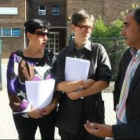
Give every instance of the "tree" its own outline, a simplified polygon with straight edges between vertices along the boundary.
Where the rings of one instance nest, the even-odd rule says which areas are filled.
[[[99,17],[96,21],[94,27],[94,32],[92,33],[92,37],[101,37],[99,38],[103,37],[112,38],[116,37],[116,38],[120,37],[120,33],[122,29],[123,23],[123,21],[119,19],[116,20],[110,23],[110,25],[105,24],[105,23],[102,18],[103,17]]]

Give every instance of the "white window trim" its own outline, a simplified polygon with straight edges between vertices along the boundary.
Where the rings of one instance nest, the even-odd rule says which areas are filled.
[[[59,45],[59,42],[58,43],[55,43],[55,38],[53,38],[53,43],[50,43],[50,41],[48,40],[48,49],[53,49],[54,54],[58,55],[59,54],[59,50],[58,50],[58,52],[56,52],[56,48],[55,48],[56,44]],[[59,32],[49,32],[49,34],[53,34],[53,35],[56,35],[57,34],[57,35],[60,35]],[[53,48],[50,48],[50,45],[52,45],[53,44]],[[58,49],[59,49],[59,46]],[[58,40],[59,41],[59,40]]]
[[[45,10],[41,10],[40,7],[42,5],[38,6],[38,15],[42,16],[46,15],[46,6],[44,6],[45,8]],[[40,12],[44,12],[44,14],[40,14]]]
[[[12,31],[12,29],[16,29],[14,28],[0,28],[1,33],[0,37],[21,37],[21,29],[20,31],[20,35],[18,36],[13,36]],[[3,29],[10,29],[10,36],[7,36],[3,35]],[[20,29],[19,27],[18,29]]]

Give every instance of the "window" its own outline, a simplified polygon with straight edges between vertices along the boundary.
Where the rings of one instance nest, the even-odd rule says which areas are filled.
[[[39,6],[38,9],[38,15],[46,15],[46,6]]]
[[[59,32],[49,32],[49,36],[47,46],[46,46],[48,50],[50,50],[56,54],[60,53],[59,52]]]
[[[19,28],[13,28],[12,31],[12,36],[21,36],[21,33]]]
[[[9,28],[4,28],[3,31],[3,36],[11,36],[11,29]]]
[[[60,16],[60,6],[53,6],[52,9],[52,15],[58,16],[59,14]]]
[[[21,36],[21,33],[20,28],[1,28],[0,31],[0,36],[3,37],[13,37],[11,36],[16,37],[17,37]]]

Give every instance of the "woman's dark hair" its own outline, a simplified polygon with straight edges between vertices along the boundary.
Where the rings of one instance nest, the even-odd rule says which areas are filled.
[[[85,19],[89,19],[94,22],[94,16],[90,14],[86,11],[83,9],[82,10],[76,11],[72,16],[72,24],[75,26],[77,26],[79,23],[80,22],[84,21]]]
[[[28,33],[26,32],[35,33],[36,29],[43,29],[41,30],[49,29],[50,23],[42,20],[40,19],[32,19],[27,21],[24,23],[25,31],[26,35]]]

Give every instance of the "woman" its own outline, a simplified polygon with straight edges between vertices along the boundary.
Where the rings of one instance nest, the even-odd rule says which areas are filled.
[[[103,139],[98,137],[91,135],[86,132],[84,128],[84,123],[88,120],[100,123],[104,123],[104,103],[101,96],[101,91],[108,87],[111,76],[111,69],[109,59],[107,54],[104,48],[101,44],[95,43],[91,43],[89,40],[94,27],[94,19],[93,15],[88,14],[85,10],[80,10],[75,12],[72,16],[72,23],[71,27],[74,34],[74,39],[69,46],[65,47],[60,53],[57,60],[57,75],[56,73],[57,81],[57,91],[61,91],[63,93],[60,102],[58,111],[57,126],[59,129],[59,133],[62,139]],[[90,66],[87,80],[66,81],[65,72],[66,57],[71,57],[77,59],[82,59],[90,61]],[[70,72],[70,67],[69,70]]]
[[[55,118],[57,103],[55,96],[54,95],[53,100],[51,104],[41,109],[36,108],[29,103],[26,94],[25,81],[27,80],[34,81],[38,81],[45,80],[53,78],[54,69],[52,69],[52,67],[55,62],[55,57],[53,53],[45,49],[46,43],[47,43],[49,27],[49,23],[47,23],[41,20],[37,19],[33,19],[24,23],[25,31],[25,33],[27,37],[29,43],[27,48],[23,50],[19,50],[10,54],[7,72],[7,88],[10,102],[10,106],[13,112],[13,117],[14,121],[18,134],[19,139],[35,139],[35,135],[37,128],[38,127],[39,127],[42,139],[54,139],[55,119]],[[46,90],[44,86],[44,90],[48,91]]]

